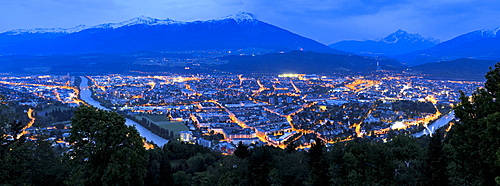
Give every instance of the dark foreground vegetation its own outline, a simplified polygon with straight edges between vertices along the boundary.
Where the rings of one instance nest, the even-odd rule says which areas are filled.
[[[319,140],[314,141],[308,150],[296,150],[293,143],[282,149],[266,146],[261,147],[239,144],[233,155],[225,156],[201,146],[172,141],[164,146],[146,150],[143,140],[134,128],[126,126],[124,117],[112,112],[104,111],[91,107],[81,107],[74,113],[70,138],[71,148],[57,152],[51,147],[51,143],[41,136],[36,139],[27,139],[20,136],[24,122],[11,118],[7,108],[1,108],[0,168],[0,183],[8,185],[195,185],[493,185],[500,184],[500,104],[497,97],[500,93],[500,64],[496,68],[487,73],[485,87],[476,91],[470,98],[462,94],[460,104],[455,107],[456,116],[459,120],[454,122],[451,130],[446,133],[443,128],[431,137],[426,136],[418,139],[408,136],[398,136],[386,143],[373,142],[368,139],[356,139],[327,147]]]

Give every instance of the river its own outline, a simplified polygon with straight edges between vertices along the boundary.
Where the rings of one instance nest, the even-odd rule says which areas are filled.
[[[169,141],[166,139],[162,138],[148,130],[134,121],[130,119],[126,118],[126,120],[125,124],[129,126],[133,126],[137,129],[141,136],[146,138],[148,140],[146,141],[151,141],[161,147]],[[110,111],[108,108],[101,106],[99,101],[94,100],[91,96],[92,92],[89,90],[88,85],[88,80],[85,76],[80,76],[82,80],[80,84],[80,99],[93,106],[99,109]]]
[[[454,111],[451,111],[451,112],[441,117],[427,127],[434,133],[436,129],[438,129],[443,126],[447,124],[448,124],[448,122],[454,119],[455,119]],[[418,138],[424,135],[428,135],[429,134],[429,130],[428,129],[424,129],[423,131],[414,134],[412,135]]]

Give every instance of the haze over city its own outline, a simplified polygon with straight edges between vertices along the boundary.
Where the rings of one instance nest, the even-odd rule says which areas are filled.
[[[255,0],[196,0],[190,1],[176,0],[162,1],[146,0],[142,1],[120,0],[79,0],[71,1],[49,0],[35,0],[15,1],[1,0],[0,5],[0,32],[16,29],[41,28],[67,28],[76,26],[81,24],[91,26],[104,23],[118,22],[141,16],[147,16],[160,19],[168,18],[180,21],[206,20],[221,17],[241,11],[252,13],[260,20],[312,39],[327,45],[343,40],[371,40],[381,38],[399,29],[425,36],[431,36],[442,41],[448,40],[461,34],[481,29],[491,29],[500,27],[500,2],[492,0],[477,1],[467,0],[408,0],[402,1],[344,0],[334,1],[312,0],[291,0],[277,1]]]

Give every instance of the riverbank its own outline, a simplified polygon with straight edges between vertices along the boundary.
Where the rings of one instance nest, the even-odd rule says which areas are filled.
[[[151,141],[161,147],[162,146],[167,143],[168,143],[169,140],[162,138],[159,136],[148,130],[144,127],[140,125],[136,122],[128,118],[126,118],[126,120],[125,124],[129,126],[133,126],[137,129],[141,136],[146,138],[147,141]],[[91,97],[92,93],[89,88],[87,84],[88,83],[88,79],[83,76],[79,76],[82,80],[80,83],[80,99],[84,101],[88,104],[93,106],[99,109],[110,111],[112,111],[111,110],[105,107],[101,106],[99,102],[95,100]]]
[[[431,124],[426,127],[429,129],[425,129],[422,131],[411,135],[418,138],[424,135],[429,135],[430,133],[431,132],[434,133],[435,131],[436,130],[444,126],[454,119],[455,119],[454,111],[452,111],[447,114],[441,117],[437,120]],[[430,132],[428,131],[430,130]]]

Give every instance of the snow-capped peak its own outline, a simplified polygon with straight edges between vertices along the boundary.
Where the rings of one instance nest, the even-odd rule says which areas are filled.
[[[181,24],[182,22],[169,19],[165,19],[163,20],[149,17],[141,16],[139,17],[133,18],[129,20],[120,22],[118,23],[112,23],[102,24],[92,27],[93,28],[114,28],[114,29],[126,26],[139,25],[139,24],[154,25],[162,25],[177,24]]]
[[[439,40],[429,37],[430,38],[425,38],[418,34],[411,34],[407,32],[400,29],[395,32],[380,40],[387,43],[396,43],[401,41],[408,42],[413,42],[411,43],[418,42],[422,42],[439,43]]]
[[[240,12],[236,14],[233,14],[223,17],[215,19],[213,20],[222,20],[233,19],[237,22],[239,23],[247,21],[250,22],[256,21],[257,20],[253,14],[246,12]]]
[[[72,33],[79,32],[86,29],[95,28],[112,28],[114,29],[126,26],[139,25],[139,24],[156,25],[182,24],[183,22],[171,20],[172,19],[164,19],[164,20],[143,16],[133,18],[129,20],[116,23],[112,23],[100,24],[95,26],[91,26],[81,25],[75,27],[69,28],[42,28],[24,29],[20,29],[8,31],[3,33],[4,34],[10,35],[29,34],[33,34],[37,33],[41,34],[48,33],[54,33],[67,34]]]
[[[81,25],[75,27],[69,28],[42,28],[24,29],[20,29],[8,31],[0,34],[14,35],[27,34],[43,34],[47,33],[66,34],[74,33],[79,32],[86,29],[97,28],[112,29],[116,29],[122,27],[137,25],[162,25],[181,24],[185,24],[190,22],[185,22],[177,21],[170,19],[158,19],[144,16],[140,16],[129,20],[116,23],[110,23],[100,24],[95,26],[91,26]],[[239,12],[239,13],[211,20],[206,21],[206,22],[226,20],[230,19],[234,20],[239,23],[244,22],[250,22],[257,23],[254,15],[250,13],[244,12]]]
[[[78,26],[70,28],[42,28],[22,29],[18,29],[5,32],[4,33],[4,34],[11,35],[16,35],[28,33],[32,34],[33,33],[38,33],[42,34],[47,33],[59,33],[64,34],[78,32],[86,29],[91,28],[91,27],[84,25],[78,25]]]
[[[500,37],[499,30],[500,32],[500,27],[493,29],[486,29],[474,31],[467,34],[466,35],[467,37],[472,38],[477,38],[475,37],[482,38],[493,38]]]

